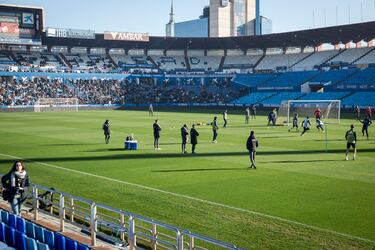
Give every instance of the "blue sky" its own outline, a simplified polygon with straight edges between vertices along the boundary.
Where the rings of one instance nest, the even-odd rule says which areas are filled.
[[[2,0],[1,3],[44,7],[46,14],[46,19],[45,23],[47,27],[87,29],[92,29],[97,32],[110,31],[122,31],[149,32],[151,35],[164,36],[164,24],[168,22],[170,6],[170,0],[57,0]],[[355,23],[363,21],[371,21],[375,20],[375,0],[261,0],[261,14],[272,19],[274,32],[282,32],[313,28],[313,17],[315,14],[315,27],[332,26],[337,24],[345,24],[349,23],[349,8],[350,10],[350,22]],[[176,21],[184,21],[196,18],[200,15],[204,6],[208,4],[209,0],[174,0],[175,6]],[[338,15],[336,20],[336,7]]]

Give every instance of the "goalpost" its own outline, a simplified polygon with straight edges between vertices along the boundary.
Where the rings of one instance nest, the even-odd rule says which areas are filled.
[[[288,100],[281,103],[279,110],[278,120],[289,127],[291,123],[295,114],[298,114],[299,118],[302,119],[308,116],[315,119],[314,112],[317,108],[321,109],[322,117],[325,123],[340,124],[341,114],[341,100]]]
[[[78,98],[39,98],[34,105],[34,112],[46,112],[65,111],[78,111],[78,105],[79,103]]]

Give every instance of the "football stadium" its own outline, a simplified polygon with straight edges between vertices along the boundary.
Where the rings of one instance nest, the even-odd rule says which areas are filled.
[[[270,20],[259,14],[260,0],[210,0],[200,19],[182,23],[175,23],[173,1],[165,37],[125,31],[100,32],[63,27],[50,27],[45,16],[48,10],[41,7],[0,4],[0,168],[2,191],[0,202],[0,249],[56,249],[60,250],[111,249],[375,249],[375,144],[371,120],[375,106],[375,21],[369,21],[277,33],[265,32]]]

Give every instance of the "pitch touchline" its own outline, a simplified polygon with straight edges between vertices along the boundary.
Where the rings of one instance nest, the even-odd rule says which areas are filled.
[[[319,231],[333,234],[351,239],[354,239],[371,243],[375,245],[375,241],[368,239],[343,233],[328,229],[326,229],[311,225],[279,217],[262,213],[244,209],[231,206],[211,201],[201,199],[185,195],[154,188],[142,185],[119,180],[103,176],[93,174],[81,171],[71,169],[51,164],[29,160],[14,156],[0,153],[1,156],[3,156],[14,159],[20,159],[38,164],[39,165],[50,167],[57,169],[75,173],[88,176],[119,183],[144,189],[174,196],[188,199],[212,205],[226,208],[247,213],[280,221],[301,226],[307,228]]]

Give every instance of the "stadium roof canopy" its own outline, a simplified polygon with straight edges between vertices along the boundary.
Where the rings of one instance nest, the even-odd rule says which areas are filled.
[[[120,41],[104,40],[104,34],[96,34],[96,39],[94,40],[65,38],[43,37],[43,45],[52,46],[84,47],[119,48],[129,49],[182,50],[188,49],[193,50],[237,49],[248,49],[263,48],[261,49],[270,48],[301,47],[312,46],[316,47],[325,43],[335,44],[352,42],[356,43],[362,40],[369,41],[375,38],[375,22],[368,22],[356,24],[346,25],[314,29],[282,33],[258,36],[243,37],[207,38],[183,38],[151,37],[149,42]]]

